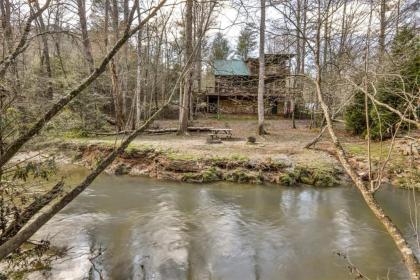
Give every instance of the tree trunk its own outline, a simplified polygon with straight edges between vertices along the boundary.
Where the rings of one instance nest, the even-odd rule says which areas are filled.
[[[328,37],[329,31],[329,4],[326,8],[325,13],[325,17],[322,19],[324,24],[323,39],[324,42],[323,47],[323,53],[322,57],[323,59],[322,66],[323,64],[323,69],[327,70],[328,68],[328,63],[327,65],[328,59],[328,47],[329,35]]]
[[[8,54],[13,52],[14,39],[13,37],[11,19],[11,4],[10,0],[3,0],[5,1],[0,1],[1,21],[3,43],[2,52],[3,52],[2,56],[2,60],[4,60]],[[12,60],[12,72],[16,78],[13,82],[18,92],[19,91],[20,85],[19,73],[17,67],[17,62]]]
[[[347,1],[344,1],[343,12],[341,26],[341,32],[339,48],[338,54],[339,60],[343,56],[347,39],[347,28],[346,23],[347,5]]]
[[[155,104],[156,110],[159,106],[158,85],[158,74],[163,73],[160,69],[160,64],[162,53],[162,47],[164,39],[164,33],[166,29],[167,24],[170,18],[171,17],[167,17],[167,18],[162,25],[160,33],[158,37],[159,38],[157,42],[155,60],[154,65],[155,69],[153,79],[153,83],[152,90],[155,102]],[[164,82],[163,80],[160,82]]]
[[[125,44],[123,51],[123,55],[124,59],[123,66],[122,83],[121,100],[122,114],[124,121],[124,125],[127,121],[127,104],[128,84],[128,80],[130,71],[129,66],[129,57],[128,53],[129,49],[129,44]],[[123,11],[124,23],[124,27],[126,27],[131,23],[127,22],[129,21],[129,2],[128,0],[124,0],[123,3]]]
[[[259,71],[258,94],[257,101],[258,103],[258,135],[262,135],[265,134],[264,123],[264,103],[265,81],[265,11],[266,7],[265,0],[261,0],[261,9],[260,30],[259,34],[260,38],[259,55]]]
[[[52,0],[46,0],[45,4],[39,9],[35,12],[31,13],[27,20],[25,21],[24,28],[22,34],[18,40],[18,44],[10,54],[4,59],[0,65],[0,78],[4,78],[9,67],[14,64],[14,62],[18,55],[25,51],[28,38],[32,26],[32,22],[44,12],[49,6]]]
[[[165,107],[169,105],[173,97],[175,91],[173,91],[167,102],[157,111],[138,129],[131,134],[123,141],[119,147],[105,157],[91,173],[78,185],[70,191],[63,195],[58,201],[54,202],[51,206],[44,210],[22,229],[10,239],[0,246],[0,261],[17,249],[35,233],[47,222],[85,190],[115,159],[118,155],[122,154],[131,142],[147,128]]]
[[[10,0],[3,0],[5,1],[0,1],[1,21],[2,30],[4,30],[3,43],[3,60],[5,57],[7,52],[11,52],[13,46],[12,29],[10,19],[11,21],[11,11]]]
[[[385,51],[385,47],[386,27],[386,0],[380,0],[380,22],[379,41],[379,61],[381,64]]]
[[[53,98],[52,77],[52,72],[50,59],[49,52],[48,39],[46,34],[42,34],[41,37],[43,47],[42,48],[42,58],[41,60],[45,65],[46,74],[48,79],[47,84],[47,90],[45,96],[46,98],[51,99]],[[45,33],[47,31],[47,27],[46,27],[41,13],[38,18],[39,28],[39,29],[41,33]],[[35,2],[36,9],[39,11],[40,9],[38,2]]]
[[[303,54],[302,53],[302,42],[304,41],[299,34],[302,29],[302,5],[301,0],[297,0],[296,22],[296,23],[298,27],[296,30],[296,68],[295,72],[297,75],[301,73],[302,59]],[[293,92],[291,94],[291,98],[292,128],[296,130],[295,114],[296,100],[295,93]],[[294,78],[293,81],[293,87],[294,89],[298,87],[298,86],[301,87],[296,78]]]
[[[303,38],[305,38],[302,40],[301,49],[301,64],[300,69],[302,74],[306,73],[305,72],[305,66],[306,46],[306,39],[307,19],[308,0],[304,0],[303,5],[303,10],[302,15],[303,19],[302,20],[303,24],[302,29],[302,34],[299,35]]]
[[[318,99],[320,103],[326,122],[327,128],[333,143],[338,158],[347,173],[351,178],[355,185],[362,195],[363,199],[376,217],[383,225],[387,231],[397,247],[410,274],[411,279],[420,279],[420,270],[417,258],[410,247],[400,231],[392,221],[386,214],[374,197],[374,193],[370,192],[359,176],[350,164],[343,148],[334,131],[328,107],[324,101],[319,83],[319,73],[315,84]],[[318,72],[320,71],[318,67]]]
[[[94,72],[94,60],[92,55],[92,51],[90,39],[88,33],[87,23],[86,12],[86,4],[85,0],[77,0],[78,10],[78,14],[81,28],[82,36],[82,40],[83,48],[86,60],[87,60],[90,72]]]
[[[398,0],[397,3],[397,8],[396,6],[397,12],[396,21],[396,25],[395,29],[396,35],[397,37],[399,33],[399,25],[400,19],[401,5],[400,0]]]
[[[186,0],[186,25],[185,29],[186,33],[186,43],[185,64],[187,67],[187,71],[185,77],[184,85],[183,90],[182,103],[180,109],[180,121],[178,134],[186,134],[187,132],[188,122],[189,106],[192,87],[192,71],[190,66],[191,64],[193,51],[192,40],[192,22],[193,0]]]
[[[142,90],[143,94],[143,115],[144,119],[147,119],[150,115],[149,103],[152,101],[148,101],[148,95],[146,92],[150,91],[149,86],[149,69],[148,65],[150,64],[150,44],[151,46],[150,40],[151,42],[150,28],[149,24],[147,24],[145,30],[146,34],[145,39],[147,40],[144,52],[142,65],[143,63],[143,67],[142,76],[144,83]]]
[[[301,44],[302,40],[300,34],[299,34],[302,29],[302,19],[301,21],[302,8],[301,1],[303,0],[297,0],[296,23],[298,27],[297,29],[296,27],[296,69],[295,73],[297,74],[300,73],[301,61],[301,53],[302,49]],[[295,80],[297,79],[294,79],[294,83],[295,85]]]
[[[117,129],[119,131],[123,130],[125,126],[124,123],[122,92],[120,89],[119,79],[118,72],[118,56],[114,56],[110,63],[110,68],[112,87],[112,94],[114,102],[114,106]],[[118,0],[112,0],[111,15],[112,26],[113,34],[113,43],[117,42],[119,38],[119,23]]]
[[[318,9],[318,19],[315,46],[315,55],[316,79],[314,82],[315,85],[317,98],[321,107],[329,134],[333,143],[336,154],[341,164],[354,183],[361,194],[364,200],[373,213],[386,229],[396,245],[410,274],[411,279],[419,279],[420,276],[418,260],[399,230],[392,221],[385,213],[374,197],[374,193],[369,191],[369,190],[357,173],[349,163],[346,153],[335,133],[332,123],[332,119],[327,105],[324,100],[321,85],[321,74],[320,53],[321,41],[320,34],[322,23],[320,16],[319,6]]]
[[[34,135],[38,134],[47,123],[54,117],[61,112],[64,107],[76,97],[79,95],[94,81],[105,71],[111,59],[121,48],[128,39],[136,33],[153,17],[154,17],[160,8],[165,4],[167,0],[161,0],[157,6],[135,27],[124,32],[124,36],[120,39],[106,55],[98,66],[89,76],[68,92],[61,98],[43,115],[29,128],[17,138],[14,142],[9,144],[2,157],[0,157],[0,168],[4,166],[20,149],[23,145],[33,138]],[[21,47],[18,46],[15,50],[12,56],[13,58],[18,53]],[[0,70],[0,78],[3,75],[3,71],[7,71],[7,67]],[[46,4],[50,4],[48,0]],[[23,39],[20,41],[27,41]],[[29,19],[27,22],[31,22]]]
[[[142,86],[142,49],[141,51],[142,45],[142,30],[141,28],[138,32],[137,37],[137,53],[136,51],[137,59],[136,81],[135,98],[135,104],[136,102],[135,109],[136,113],[135,118],[135,123],[134,127],[137,128],[139,125],[141,121],[141,115],[142,111],[141,108]],[[141,20],[141,18],[140,3],[137,7],[137,9],[138,19]]]
[[[291,100],[291,111],[292,117],[291,115],[292,119],[292,128],[295,129],[296,129],[295,114],[295,110],[296,106],[295,101],[295,97],[293,96]]]

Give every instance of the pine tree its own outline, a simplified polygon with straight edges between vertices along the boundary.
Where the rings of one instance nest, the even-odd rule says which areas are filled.
[[[380,101],[402,112],[407,105],[403,92],[413,95],[418,94],[418,88],[420,71],[419,37],[413,28],[403,27],[394,40],[391,49],[387,74],[381,75],[381,79],[376,84],[376,89],[375,98]],[[371,131],[371,137],[375,139],[391,137],[400,119],[398,115],[380,106],[374,107],[369,101],[369,115]],[[366,135],[366,121],[364,111],[364,94],[357,92],[353,104],[347,108],[345,116],[346,125],[354,134],[361,135]],[[408,129],[408,124],[401,124],[400,130]],[[369,90],[374,94],[373,89]]]
[[[251,26],[247,26],[241,30],[238,39],[237,47],[236,51],[239,56],[244,60],[248,59],[250,53],[256,48],[257,44],[257,35],[254,31]]]
[[[221,32],[218,32],[212,44],[212,56],[213,60],[222,60],[227,59],[228,56],[230,52],[229,42],[228,41],[223,35]]]

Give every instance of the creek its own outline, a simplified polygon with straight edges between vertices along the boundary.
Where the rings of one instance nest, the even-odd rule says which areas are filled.
[[[92,270],[88,253],[94,248],[102,248],[103,254],[94,260],[96,269],[100,271],[105,279],[304,279],[353,279],[347,268],[350,262],[371,279],[407,279],[407,273],[395,245],[367,207],[355,188],[345,185],[334,188],[261,186],[222,183],[201,185],[164,182],[140,177],[114,176],[103,174],[87,190],[43,227],[34,238],[49,238],[53,244],[68,247],[68,256],[53,263],[52,270],[43,275],[34,274],[30,279],[82,279],[91,275],[91,279],[99,279],[99,275]],[[420,256],[411,220],[415,222],[412,192],[388,187],[377,193],[378,200],[407,237]],[[79,179],[87,173],[86,169],[71,172]],[[347,255],[348,259],[338,256],[337,252]],[[420,203],[420,196],[416,192],[416,200]]]

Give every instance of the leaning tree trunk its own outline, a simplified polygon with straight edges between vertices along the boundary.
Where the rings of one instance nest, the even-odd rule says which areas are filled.
[[[62,111],[65,106],[80,94],[105,71],[110,61],[114,56],[129,39],[132,36],[150,20],[153,17],[157,14],[158,10],[165,4],[167,0],[160,0],[159,4],[135,27],[129,30],[125,30],[123,37],[117,42],[98,65],[94,72],[93,72],[79,84],[69,91],[54,104],[51,107],[48,111],[44,114],[29,128],[18,137],[14,142],[10,143],[0,158],[0,168],[4,166],[21,148],[26,143],[42,130],[43,127],[53,118]],[[4,75],[10,65],[9,60],[16,57],[21,52],[22,46],[27,40],[23,37],[12,55],[4,61],[2,65],[0,65],[0,79]],[[24,36],[27,37],[26,29],[29,34],[31,19],[31,17],[27,22]],[[47,0],[46,5],[51,1]],[[46,9],[45,5],[41,10]]]
[[[321,37],[321,31],[322,21],[320,7],[318,7],[318,17],[317,28],[314,52],[316,72],[316,78],[314,82],[315,85],[317,98],[322,110],[326,124],[326,126],[332,140],[336,154],[341,164],[354,183],[357,189],[358,189],[367,205],[371,210],[377,219],[380,221],[387,231],[397,247],[410,274],[410,279],[420,279],[420,270],[418,261],[412,250],[398,228],[386,214],[374,197],[374,192],[371,192],[354,169],[350,164],[346,153],[335,133],[332,123],[332,119],[327,105],[324,100],[321,85],[321,68],[320,59]]]
[[[0,261],[17,249],[55,215],[79,195],[115,160],[118,155],[122,154],[131,142],[139,135],[148,128],[148,127],[172,101],[176,91],[177,86],[181,81],[185,74],[188,66],[185,66],[183,70],[165,104],[161,107],[136,130],[123,140],[119,146],[114,151],[107,155],[85,179],[78,185],[70,191],[66,193],[62,196],[49,207],[37,215],[30,221],[25,219],[27,223],[20,231],[13,233],[11,238],[10,238],[0,246]],[[167,0],[162,0],[157,9],[161,7],[165,2]]]
[[[165,108],[171,103],[175,90],[173,90],[167,102],[160,108],[146,121],[136,130],[132,133],[121,143],[119,147],[105,157],[89,175],[78,185],[70,191],[66,193],[49,207],[41,212],[30,221],[26,221],[27,223],[19,232],[13,232],[12,237],[5,242],[0,246],[0,261],[17,249],[34,234],[55,215],[78,196],[114,161],[118,155],[122,154],[131,142],[146,129],[161,112]]]
[[[259,43],[260,41],[259,52],[259,72],[258,95],[257,100],[258,108],[258,131],[257,131],[259,135],[263,135],[265,133],[264,126],[264,102],[265,80],[264,82],[265,76],[265,0],[261,0],[261,8],[260,31],[260,35],[259,33],[260,38]]]
[[[411,279],[420,279],[420,269],[418,261],[412,250],[398,228],[386,214],[376,200],[373,193],[369,190],[362,180],[350,164],[346,154],[339,140],[336,135],[332,125],[332,122],[328,107],[323,99],[321,88],[319,83],[320,79],[319,74],[315,83],[317,95],[320,104],[326,121],[326,125],[331,138],[337,155],[340,162],[347,173],[351,178],[357,188],[362,195],[363,199],[376,217],[383,225],[396,245],[410,274]],[[320,70],[318,67],[318,73]]]

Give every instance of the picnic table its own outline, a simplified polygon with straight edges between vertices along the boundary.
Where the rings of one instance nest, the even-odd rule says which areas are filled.
[[[211,134],[208,135],[213,139],[220,139],[220,136],[223,136],[223,138],[232,138],[232,129],[226,128],[214,128],[210,129]]]

